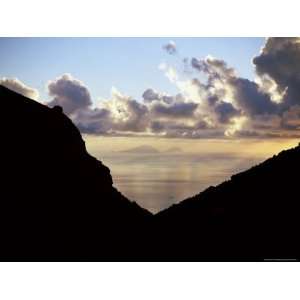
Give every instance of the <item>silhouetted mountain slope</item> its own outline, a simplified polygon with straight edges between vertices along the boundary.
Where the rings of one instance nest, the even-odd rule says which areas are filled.
[[[139,255],[137,248],[134,253],[132,243],[140,236],[139,229],[149,218],[151,214],[134,203],[129,201],[112,186],[112,179],[109,169],[96,159],[88,154],[80,134],[69,118],[64,115],[59,107],[51,109],[35,101],[31,100],[0,86],[0,95],[2,139],[0,157],[1,172],[0,199],[0,213],[1,237],[0,258],[12,257],[13,261],[17,257],[31,257],[35,258],[56,257],[91,257],[96,256],[100,259],[111,259],[115,260],[133,257],[137,259]]]
[[[211,187],[199,194],[161,212],[155,216],[155,227],[159,228],[161,247],[165,253],[158,254],[161,260],[165,257],[184,260],[202,259],[221,260],[258,260],[266,258],[300,258],[297,235],[300,227],[299,169],[300,165],[300,146],[284,151],[260,164],[246,171],[233,176],[227,181],[215,187]]]
[[[84,142],[78,130],[58,106],[52,109],[0,86],[1,127],[0,168],[1,176],[0,191],[1,235],[0,260],[167,260],[181,260],[185,261],[202,260],[260,260],[266,258],[299,258],[298,234],[300,222],[299,185],[300,147],[284,151],[259,165],[234,176],[229,180],[215,187],[211,187],[199,194],[167,209],[154,216],[127,199],[112,186],[112,179],[108,168],[87,153]]]

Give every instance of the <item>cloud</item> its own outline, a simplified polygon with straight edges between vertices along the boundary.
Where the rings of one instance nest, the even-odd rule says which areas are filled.
[[[209,76],[209,80],[225,78],[233,77],[236,76],[235,70],[232,68],[228,67],[226,62],[220,59],[215,58],[209,55],[204,59],[202,59],[192,58],[191,63],[192,67],[196,69],[200,72],[204,72],[205,73]]]
[[[142,96],[145,102],[151,102],[155,100],[157,100],[161,98],[161,95],[156,91],[151,88],[148,89],[143,92]]]
[[[153,105],[151,109],[154,114],[160,116],[166,116],[172,118],[182,118],[191,117],[194,113],[198,105],[197,103],[187,102],[180,102],[171,104],[167,104],[161,103],[158,102]]]
[[[195,139],[198,138],[207,138],[224,137],[224,132],[221,130],[209,127],[205,121],[196,121],[193,123],[183,121],[175,120],[163,120],[159,121],[152,121],[150,125],[153,132],[157,133],[160,136],[171,138],[191,138]]]
[[[295,105],[291,107],[290,106],[289,110],[285,111],[282,116],[281,125],[284,129],[293,130],[299,130],[300,128],[300,105]]]
[[[300,38],[268,38],[260,54],[253,59],[256,71],[259,76],[265,76],[271,79],[276,85],[278,93],[284,93],[285,95],[282,101],[285,107],[296,104],[300,104],[300,78],[299,74],[300,66]]]
[[[5,78],[0,79],[0,84],[22,95],[29,98],[34,100],[38,100],[39,98],[39,91],[26,85],[18,79],[16,78],[9,79],[4,77]]]
[[[72,119],[82,133],[88,134],[101,135],[106,135],[107,133],[111,128],[111,126],[110,111],[104,108],[103,109],[99,109],[97,108],[93,109],[89,108],[90,109],[85,109],[77,111],[76,115],[73,115]]]
[[[245,112],[251,116],[263,114],[268,113],[275,113],[278,109],[278,105],[271,100],[270,96],[265,93],[261,92],[258,85],[254,82],[247,79],[233,77],[227,82],[231,85],[231,89],[234,96],[235,101],[239,107],[245,111]]]
[[[260,52],[253,60],[256,76],[255,81],[240,77],[235,69],[229,66],[224,60],[210,56],[199,58],[193,57],[180,60],[181,66],[174,66],[163,63],[159,67],[178,91],[172,94],[150,88],[144,91],[139,100],[128,96],[113,88],[109,98],[96,101],[92,98],[88,88],[84,83],[69,74],[65,74],[49,82],[47,86],[48,92],[52,99],[48,102],[49,106],[59,105],[63,107],[64,112],[70,117],[83,133],[101,135],[124,136],[151,135],[164,137],[199,138],[226,138],[230,137],[247,138],[254,138],[296,137],[300,136],[300,45],[299,38],[268,38]],[[38,92],[16,79],[4,79],[0,83],[30,98],[38,99]],[[173,54],[177,53],[176,44],[170,41],[164,48],[168,53]],[[185,72],[188,64],[189,72]]]
[[[50,96],[54,97],[52,101],[48,103],[49,106],[53,106],[58,105],[63,107],[65,113],[69,115],[75,112],[89,107],[92,103],[90,94],[88,88],[80,81],[74,78],[69,74],[63,74],[62,76],[52,81],[49,81],[47,88],[48,88],[48,92]]]
[[[229,123],[232,118],[240,115],[241,113],[241,111],[236,109],[232,104],[227,102],[219,101],[215,107],[215,112],[217,113],[220,123]]]
[[[120,135],[124,134],[142,132],[146,130],[148,122],[147,116],[148,110],[145,105],[129,97],[124,95],[114,88],[112,89],[111,98],[102,100],[98,106],[94,107],[90,98],[90,94],[86,87],[85,88],[81,82],[79,85],[79,81],[68,75],[68,77],[62,76],[64,82],[65,80],[69,81],[71,77],[71,83],[65,84],[65,82],[58,88],[61,101],[53,100],[48,104],[52,106],[57,104],[62,106],[65,112],[79,128],[84,133],[88,134],[109,135]],[[79,97],[77,97],[75,104],[73,100],[70,96],[77,88],[81,91]],[[67,89],[61,88],[67,86]]]
[[[163,46],[163,49],[168,53],[172,55],[177,53],[177,49],[176,45],[174,41],[169,41],[168,43]]]
[[[147,116],[148,110],[146,105],[135,100],[128,96],[122,94],[114,88],[112,91],[112,98],[104,103],[105,108],[109,110],[111,114],[112,129],[118,131],[131,131],[136,132],[145,131],[148,121]]]
[[[161,93],[152,89],[153,88],[148,88],[150,89],[145,90],[143,94],[142,93],[143,100],[147,105],[152,102],[156,101],[165,103],[166,104],[170,104],[174,103],[178,101],[184,101],[183,96],[180,94],[178,94],[174,96],[164,93]]]
[[[300,78],[299,74],[300,66],[300,38],[268,38],[260,54],[253,59],[257,76],[255,81],[240,77],[234,69],[228,66],[225,61],[208,56],[203,59],[191,58],[190,63],[195,72],[194,78],[182,81],[176,77],[175,82],[183,94],[199,104],[197,111],[217,128],[224,126],[224,135],[240,135],[239,132],[243,132],[242,136],[252,136],[256,135],[269,137],[298,135],[298,133],[289,133],[288,130],[299,130],[299,121],[298,106],[300,102]],[[201,81],[196,74],[201,74]]]
[[[268,113],[274,113],[278,107],[271,99],[269,95],[260,89],[257,83],[244,78],[238,77],[238,76],[233,68],[228,67],[225,61],[208,56],[206,59],[202,60],[192,59],[192,65],[197,71],[204,73],[207,77],[207,85],[197,85],[208,92],[207,99],[209,103],[214,105],[221,101],[225,100],[229,101],[238,108],[242,109],[247,114],[252,115]]]
[[[103,99],[95,105],[92,104],[90,94],[87,87],[81,82],[70,75],[65,74],[58,78],[49,82],[48,87],[49,94],[55,97],[47,104],[50,106],[57,105],[61,105],[65,113],[69,116],[82,132],[87,134],[110,135],[134,135],[138,134],[147,135],[159,134],[163,136],[184,136],[188,135],[188,131],[195,131],[207,128],[205,121],[197,119],[194,114],[199,104],[193,102],[189,102],[182,94],[177,94],[173,96],[150,89],[145,90],[142,96],[144,101],[138,101],[129,96],[123,94],[115,88],[112,88],[111,97],[108,99]]]

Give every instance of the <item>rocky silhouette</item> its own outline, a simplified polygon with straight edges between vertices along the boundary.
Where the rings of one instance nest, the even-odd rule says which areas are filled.
[[[173,252],[164,253],[162,257],[167,257],[171,260],[208,260],[253,261],[280,259],[299,259],[299,248],[297,238],[298,231],[300,227],[300,209],[298,181],[298,169],[300,165],[300,145],[296,148],[284,151],[260,164],[246,171],[233,176],[229,180],[215,187],[210,187],[201,193],[163,211],[155,216],[155,225],[158,230],[161,245],[161,249],[174,249]]]
[[[299,228],[299,208],[298,169],[300,165],[300,147],[285,151],[246,171],[235,175],[229,180],[215,187],[211,187],[203,192],[157,214],[153,215],[125,197],[114,188],[109,169],[96,159],[87,153],[84,142],[78,130],[59,107],[50,108],[0,86],[2,138],[0,158],[1,168],[1,188],[0,213],[1,237],[0,260],[28,260],[37,261],[60,260],[115,261],[119,260],[134,261],[146,260],[169,261],[258,261],[266,259],[296,259],[300,256],[297,236]]]
[[[1,237],[0,258],[13,260],[22,259],[45,260],[49,259],[60,260],[78,260],[95,257],[100,260],[138,259],[140,250],[131,247],[134,240],[139,239],[142,243],[138,229],[147,221],[151,214],[126,198],[113,187],[110,170],[99,161],[87,153],[84,142],[78,130],[73,124],[70,119],[63,114],[60,107],[49,108],[35,101],[26,98],[0,85],[1,117],[2,137],[0,161],[1,167],[1,216],[0,220],[1,228]]]

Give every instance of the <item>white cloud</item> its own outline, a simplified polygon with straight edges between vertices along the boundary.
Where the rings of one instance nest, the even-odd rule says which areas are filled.
[[[49,81],[47,86],[49,95],[54,97],[52,101],[48,103],[49,106],[53,106],[58,105],[63,107],[64,111],[68,114],[72,114],[79,110],[85,109],[89,107],[92,103],[89,91],[87,87],[83,83],[77,79],[73,78],[71,74],[64,74],[60,77],[55,79],[56,80]]]

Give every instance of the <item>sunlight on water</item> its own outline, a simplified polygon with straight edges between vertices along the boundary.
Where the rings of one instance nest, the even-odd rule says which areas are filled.
[[[193,140],[189,141],[139,139],[121,138],[86,138],[87,147],[91,154],[95,156],[110,168],[115,187],[128,198],[135,201],[141,206],[155,213],[196,194],[212,185],[216,185],[228,179],[234,174],[247,169],[282,150],[297,145],[298,140],[286,141],[270,141],[266,142],[260,141],[197,141]]]
[[[145,208],[153,212],[157,212],[171,205],[200,192],[209,186],[220,183],[231,176],[235,172],[249,167],[260,159],[242,159],[230,157],[224,157],[216,156],[209,159],[195,155],[175,154],[171,155],[157,154],[140,154],[118,153],[109,155],[102,156],[102,162],[110,167],[115,186],[125,195],[130,199],[135,201]]]

